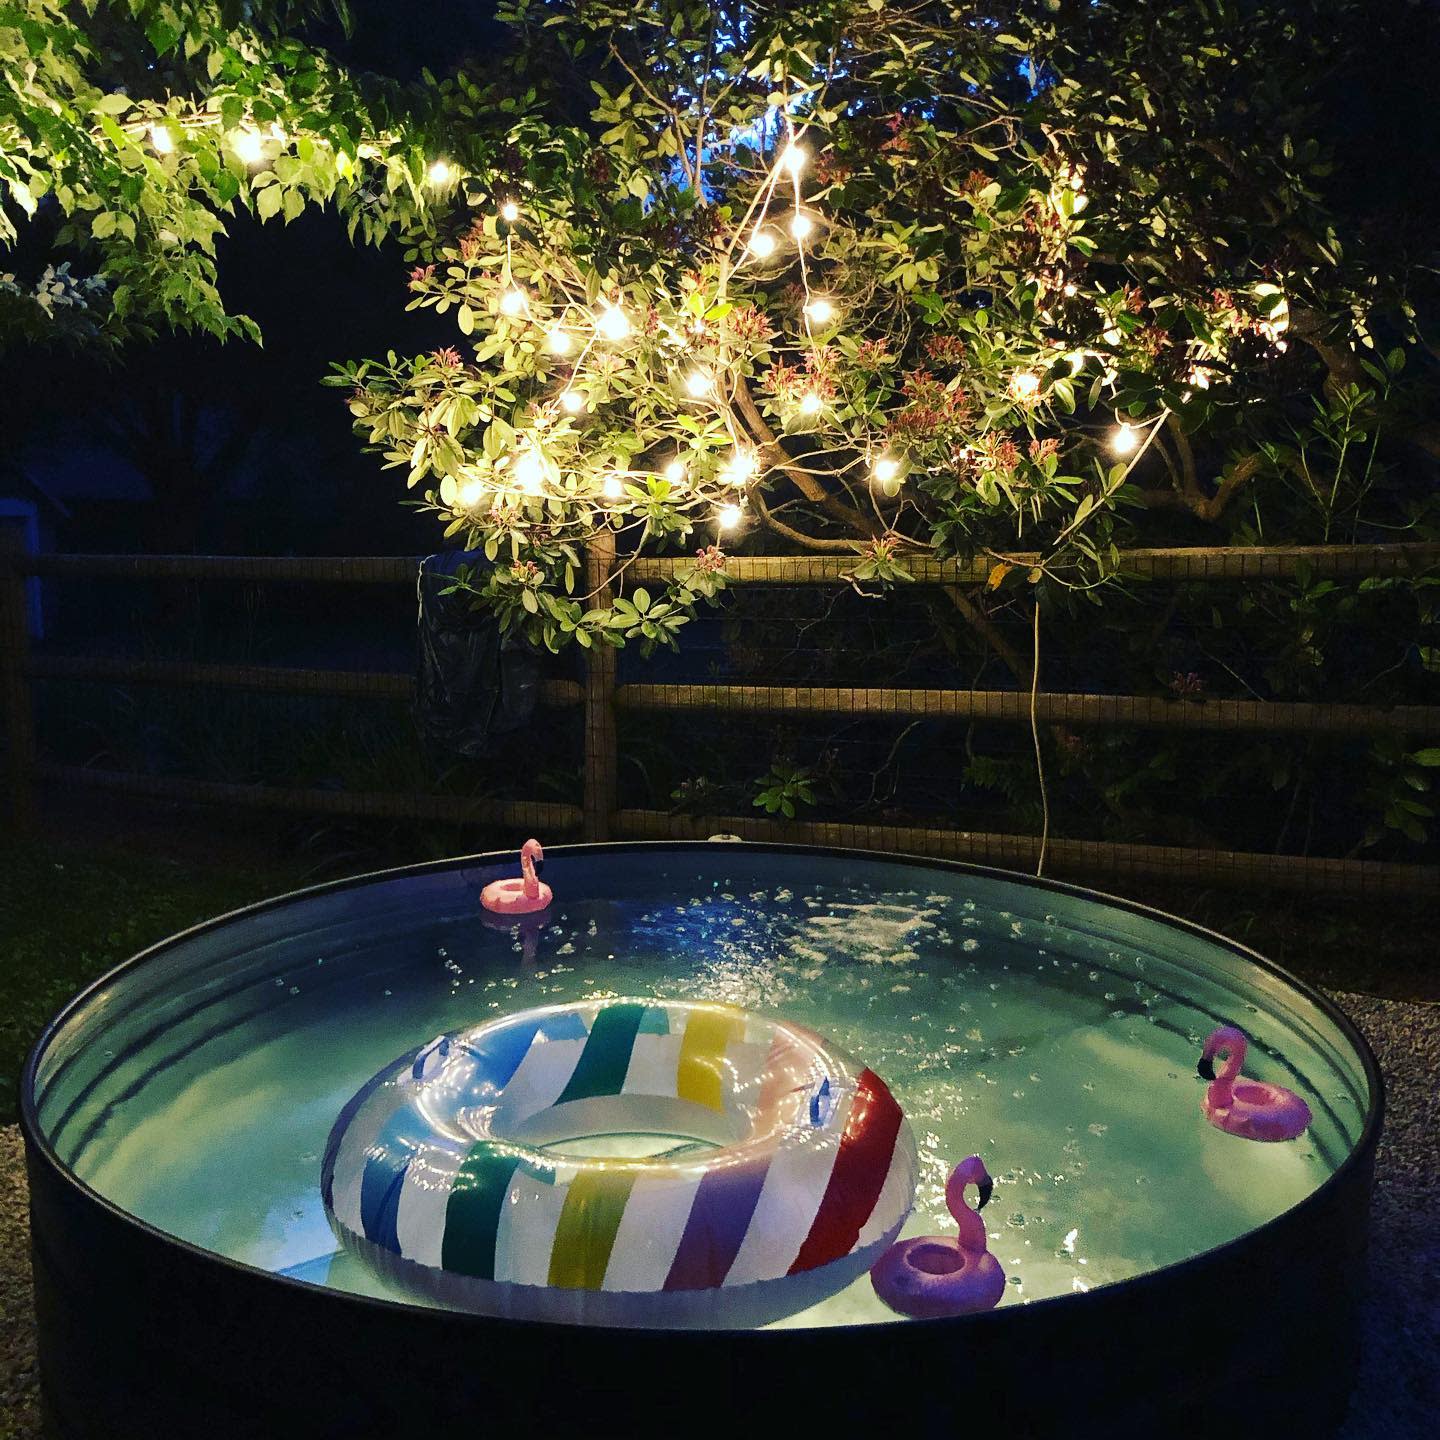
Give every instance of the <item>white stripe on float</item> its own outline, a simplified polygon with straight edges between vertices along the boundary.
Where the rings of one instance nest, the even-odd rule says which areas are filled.
[[[655,1292],[662,1289],[680,1244],[703,1172],[660,1178],[641,1177],[633,1186],[616,1235],[602,1286],[605,1291]]]
[[[830,1125],[805,1133],[793,1131],[783,1135],[771,1163],[747,1233],[725,1280],[727,1287],[785,1275],[808,1235],[826,1191],[854,1094],[853,1090],[844,1096]]]
[[[537,1178],[522,1165],[516,1170],[503,1204],[497,1232],[494,1277],[496,1282],[548,1286],[551,1256],[556,1231],[568,1191],[568,1184],[547,1184]]]
[[[407,1168],[400,1196],[397,1218],[397,1235],[402,1256],[421,1264],[440,1269],[447,1208],[455,1177],[465,1157],[465,1151],[453,1144],[428,1140],[414,1156]]]

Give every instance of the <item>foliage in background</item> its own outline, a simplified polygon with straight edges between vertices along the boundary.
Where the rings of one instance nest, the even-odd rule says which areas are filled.
[[[454,346],[339,367],[359,432],[457,538],[485,556],[462,581],[506,624],[542,643],[673,643],[723,556],[679,577],[645,625],[589,592],[580,556],[592,536],[614,536],[621,556],[722,537],[855,556],[857,578],[884,586],[903,578],[907,554],[991,555],[990,606],[1035,583],[1046,603],[1070,605],[1116,574],[1116,543],[1185,534],[1296,543],[1433,534],[1433,460],[1440,451],[1430,372],[1405,363],[1417,330],[1412,268],[1377,265],[1325,197],[1332,161],[1314,138],[1316,89],[1345,62],[1345,34],[1369,14],[1357,0],[1272,6],[1244,0],[1010,0],[977,10],[954,0],[898,8],[841,0],[810,5],[557,3],[504,8],[515,38],[506,76],[445,80],[438,91],[449,197],[408,232],[410,306],[455,316]],[[981,605],[955,593],[955,608],[983,636]]]
[[[338,205],[351,234],[374,241],[424,210],[426,153],[416,126],[424,104],[402,103],[398,87],[370,79],[364,85],[301,36],[305,20],[332,9],[345,16],[343,0],[70,0],[13,0],[0,6],[0,253],[39,234],[52,252],[75,254],[34,274],[0,273],[0,343],[62,339],[111,343],[166,327],[259,338],[252,320],[229,313],[216,287],[215,244],[237,207],[288,224],[309,205]]]

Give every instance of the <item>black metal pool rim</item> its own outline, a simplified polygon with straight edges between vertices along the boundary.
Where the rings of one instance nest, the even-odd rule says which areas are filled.
[[[1232,953],[1281,980],[1321,1010],[1361,1059],[1370,1098],[1359,1137],[1350,1153],[1323,1182],[1289,1209],[1225,1242],[1178,1261],[1099,1287],[1099,1293],[1139,1293],[1203,1266],[1213,1265],[1276,1229],[1287,1227],[1316,1207],[1356,1169],[1371,1163],[1383,1123],[1385,1092],[1378,1061],[1363,1034],[1328,996],[1265,956],[1218,932],[1151,906],[1064,881],[967,862],[844,847],[738,841],[622,841],[550,846],[548,853],[558,858],[644,851],[712,854],[731,847],[746,853],[782,853],[906,866],[970,875],[1100,902],[1191,934]],[[30,1051],[21,1075],[20,1124],[27,1146],[71,1189],[121,1223],[206,1265],[251,1276],[280,1287],[323,1293],[337,1304],[431,1317],[441,1314],[454,1324],[495,1325],[495,1318],[458,1310],[440,1310],[321,1286],[256,1267],[174,1236],[125,1210],[84,1182],[60,1159],[39,1125],[34,1089],[40,1060],[55,1033],[94,993],[173,947],[230,923],[315,896],[416,875],[506,863],[515,852],[510,848],[389,868],[304,887],[202,921],[144,949],[97,978],[63,1005],[41,1032]],[[906,1329],[982,1326],[1009,1319],[1006,1310],[964,1316],[906,1322]],[[1085,1303],[1088,1292],[1039,1298],[1024,1305],[1026,1313]],[[553,1322],[505,1320],[507,1328],[564,1335],[577,1327]],[[889,1329],[893,1321],[813,1328],[816,1333],[847,1334]],[[760,1332],[715,1328],[709,1335],[754,1336]],[[669,1335],[671,1331],[632,1329],[636,1337]]]

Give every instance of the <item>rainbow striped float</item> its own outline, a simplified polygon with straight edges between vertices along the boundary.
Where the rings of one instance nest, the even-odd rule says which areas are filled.
[[[322,1167],[323,1202],[340,1239],[392,1278],[448,1305],[506,1317],[621,1326],[752,1326],[806,1309],[864,1274],[892,1242],[913,1206],[917,1151],[909,1126],[884,1081],[811,1031],[726,1005],[619,998],[530,1010],[434,1040],[379,1072],[344,1108],[331,1132]],[[593,1153],[610,1136],[654,1136],[663,1153],[627,1159]]]

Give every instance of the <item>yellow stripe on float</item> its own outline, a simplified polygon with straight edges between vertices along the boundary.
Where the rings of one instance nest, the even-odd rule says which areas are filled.
[[[740,1012],[718,1009],[690,1010],[677,1065],[676,1092],[679,1098],[719,1111],[723,1109],[723,1064],[727,1045],[743,1036],[744,1018]]]
[[[623,1170],[594,1170],[581,1172],[570,1185],[555,1232],[547,1282],[551,1287],[601,1290],[616,1235],[634,1182],[635,1172],[627,1167]]]

